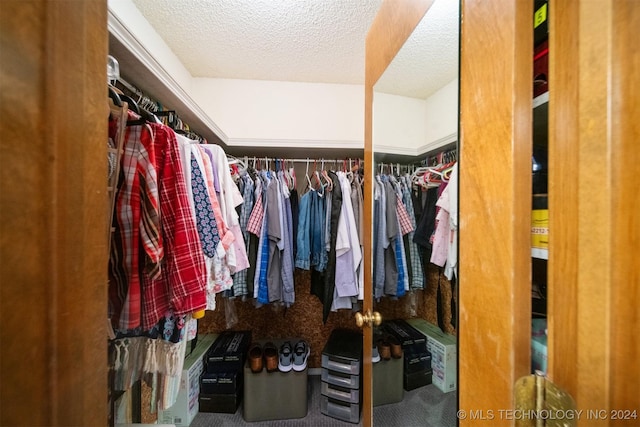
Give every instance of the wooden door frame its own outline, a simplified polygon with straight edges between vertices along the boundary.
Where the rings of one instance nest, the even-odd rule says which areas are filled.
[[[579,419],[578,425],[609,425],[612,411],[636,410],[639,418],[640,374],[640,342],[637,338],[640,327],[640,271],[637,260],[640,249],[640,218],[638,200],[640,184],[640,128],[637,123],[640,116],[640,53],[636,30],[640,24],[640,8],[635,0],[567,1],[550,4],[549,193],[549,377],[575,397],[578,409],[604,411],[606,418]],[[619,425],[637,425],[638,419],[621,420]]]
[[[459,421],[461,426],[474,425],[484,416],[494,416],[490,425],[511,425],[513,421],[500,416],[504,410],[514,409],[514,385],[516,380],[530,372],[531,280],[531,245],[530,234],[531,202],[533,15],[533,0],[521,0],[510,2],[463,0],[461,10],[459,182],[459,308],[458,344],[459,348],[459,408],[464,414]]]
[[[107,50],[107,0],[72,1],[6,0],[0,3],[0,106],[1,110],[0,229],[2,269],[0,275],[0,314],[2,329],[2,353],[0,359],[0,425],[107,425],[107,242],[108,220],[107,177],[107,119],[108,115],[106,66]]]
[[[373,183],[374,160],[373,155],[373,87],[379,79],[432,4],[434,0],[384,0],[367,34],[365,46],[365,111],[364,152],[365,171],[364,184],[364,252],[363,259],[365,288],[363,306],[363,312],[373,311],[372,267]],[[363,338],[363,379],[362,424],[367,427],[373,424],[372,372],[372,328],[364,328]]]
[[[460,80],[460,221],[458,363],[458,396],[460,408],[469,412],[475,410],[513,408],[514,381],[529,372],[530,298],[530,250],[531,162],[532,32],[532,1],[520,1],[497,7],[496,2],[462,1]],[[365,162],[368,169],[373,170],[372,125],[373,86],[424,14],[432,2],[388,1],[383,3],[367,37],[365,85]],[[372,178],[370,173],[365,184],[365,205],[370,216],[372,210]],[[372,409],[368,401],[370,390],[364,389],[363,423],[370,426]],[[365,361],[370,360],[370,333],[365,333]],[[371,262],[370,240],[365,240],[365,262]],[[371,308],[370,291],[365,293],[364,311]],[[371,239],[371,217],[368,217],[365,237]],[[365,363],[365,385],[370,377],[370,363]],[[460,425],[469,425],[476,420],[460,419]],[[496,58],[500,58],[500,67],[496,67]],[[365,276],[365,283],[371,283],[370,277]],[[370,264],[364,274],[370,274]]]

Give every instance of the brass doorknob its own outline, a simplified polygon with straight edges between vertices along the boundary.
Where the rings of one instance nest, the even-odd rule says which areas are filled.
[[[357,326],[361,328],[365,325],[369,327],[374,326],[372,325],[379,326],[382,321],[382,315],[378,312],[371,312],[369,309],[364,315],[359,312],[355,314],[356,322]]]

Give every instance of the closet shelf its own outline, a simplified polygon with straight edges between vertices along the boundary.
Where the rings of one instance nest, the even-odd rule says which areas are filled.
[[[176,111],[180,118],[197,133],[207,139],[209,143],[220,145],[227,154],[238,156],[252,156],[281,158],[284,152],[290,157],[329,158],[358,158],[363,156],[364,147],[350,146],[321,146],[325,141],[296,141],[289,145],[271,145],[269,140],[251,140],[230,142],[230,138],[182,87],[157,59],[145,47],[126,26],[113,11],[108,10],[109,54],[118,60],[121,75],[126,81],[163,104],[165,108]],[[353,141],[345,141],[348,145]]]
[[[126,27],[110,9],[108,15],[109,47],[109,54],[115,57],[119,63],[121,74],[126,80],[148,95],[152,96],[169,108],[178,112],[182,120],[190,125],[192,129],[212,143],[218,144],[226,149],[227,136],[184,90],[165,69],[145,48]]]

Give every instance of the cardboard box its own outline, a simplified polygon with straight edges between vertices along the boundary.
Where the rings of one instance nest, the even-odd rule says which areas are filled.
[[[425,335],[427,339],[427,346],[432,358],[432,383],[439,389],[444,392],[448,392],[456,390],[457,386],[457,352],[456,337],[445,333],[436,326],[431,324],[423,319],[411,319],[407,322]]]
[[[169,408],[158,411],[158,422],[162,423],[175,424],[176,427],[188,427],[196,416],[199,410],[198,400],[200,387],[200,377],[204,370],[204,358],[216,337],[215,335],[199,335],[197,345],[190,355],[185,359],[182,374],[180,380],[180,387],[176,402]]]
[[[537,209],[532,211],[531,235],[533,248],[548,249],[549,220],[548,209]]]
[[[244,363],[251,341],[251,331],[226,331],[221,333],[211,347],[207,356],[206,369],[207,373],[214,373],[228,371],[242,372]]]

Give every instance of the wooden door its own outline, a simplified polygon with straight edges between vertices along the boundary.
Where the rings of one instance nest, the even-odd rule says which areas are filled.
[[[637,425],[640,416],[639,313],[640,274],[636,259],[640,248],[640,224],[638,188],[640,184],[638,134],[640,52],[634,31],[640,24],[640,8],[636,1],[579,0],[550,3],[549,201],[549,377],[576,398],[579,425]],[[466,0],[462,4],[460,158],[460,250],[459,403],[466,416],[459,425],[477,425],[481,420],[468,415],[494,415],[491,425],[513,425],[515,419],[506,411],[513,408],[513,381],[529,371],[530,264],[529,241],[531,112],[532,6],[530,1],[507,2]],[[614,422],[614,416],[628,419]]]
[[[640,252],[640,125],[640,47],[636,32],[640,25],[640,4],[634,0],[575,0],[568,2],[552,2],[550,10],[549,189],[550,228],[549,245],[549,377],[576,398],[578,409],[598,411],[581,417],[577,425],[640,425],[640,310],[640,264],[637,257]]]
[[[0,323],[2,330],[0,366],[0,425],[55,425],[98,426],[107,424],[107,228],[107,122],[108,112],[106,78],[107,34],[107,0],[78,1],[74,0],[2,0],[0,4],[0,230]]]
[[[365,170],[369,172],[365,173],[364,216],[364,278],[365,288],[363,306],[363,312],[373,312],[372,263],[373,184],[374,157],[373,148],[373,89],[375,84],[384,72],[431,5],[434,0],[384,0],[367,34],[365,53],[366,58],[365,83]],[[365,327],[363,333],[363,374],[362,425],[367,426],[373,426],[372,373],[372,348],[373,340],[371,327]]]
[[[533,0],[495,1],[463,0],[461,10],[460,105],[459,252],[459,402],[461,426],[476,425],[481,419],[490,419],[490,425],[512,425],[513,420],[501,419],[499,410],[514,409],[514,385],[516,380],[530,372],[531,286],[531,258],[530,239],[532,179],[531,175],[532,135]]]
[[[631,29],[639,27],[639,7],[633,2],[588,1],[556,2],[551,8],[550,195],[549,329],[549,376],[577,399],[578,409],[600,409],[607,420],[580,419],[579,424],[609,423],[612,415],[633,416],[638,409],[638,342],[634,337],[638,330],[638,268],[635,259],[640,241],[637,210],[638,158],[637,139],[639,52]],[[463,2],[461,46],[460,248],[459,397],[461,410],[503,418],[491,420],[496,425],[511,425],[515,421],[502,411],[514,408],[514,380],[529,372],[530,288],[531,101],[532,51],[532,1],[522,1],[506,4],[468,0]],[[372,82],[367,78],[367,104],[369,108]],[[460,425],[475,425],[478,421],[466,417]]]

